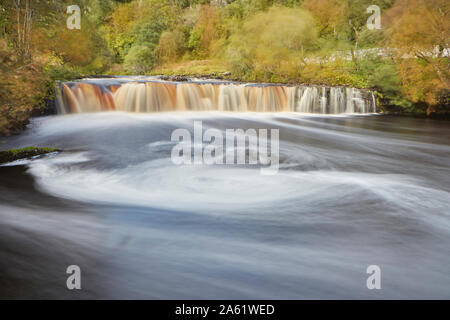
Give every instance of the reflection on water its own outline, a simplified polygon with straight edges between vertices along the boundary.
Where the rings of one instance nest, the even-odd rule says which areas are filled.
[[[311,116],[288,113],[265,114],[237,113],[185,113],[135,114],[108,112],[50,117],[35,119],[27,134],[7,139],[2,148],[36,145],[60,147],[66,152],[0,168],[0,297],[11,298],[255,298],[297,299],[308,298],[450,298],[450,281],[448,247],[450,236],[450,170],[448,162],[450,154],[450,126],[445,122],[371,116]],[[179,128],[193,129],[193,120],[202,120],[204,128],[272,128],[280,130],[280,170],[276,176],[261,176],[258,168],[246,166],[175,166],[170,160],[172,130]],[[72,264],[80,265],[82,272],[82,291],[74,292],[65,289],[65,268]],[[382,290],[367,290],[366,285],[366,267],[373,264],[380,265],[382,274]]]

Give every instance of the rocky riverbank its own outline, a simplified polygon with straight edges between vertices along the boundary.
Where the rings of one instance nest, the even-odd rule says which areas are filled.
[[[27,147],[20,149],[13,149],[5,151],[0,151],[0,164],[22,159],[30,158],[41,155],[56,152],[63,151],[57,148],[45,147]]]

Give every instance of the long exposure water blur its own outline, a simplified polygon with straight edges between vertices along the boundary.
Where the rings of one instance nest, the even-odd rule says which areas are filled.
[[[450,238],[450,128],[448,122],[373,115],[309,115],[286,112],[274,113],[245,113],[199,112],[142,114],[118,112],[104,112],[51,116],[33,119],[29,129],[22,135],[1,139],[3,149],[37,145],[58,147],[65,151],[0,166],[0,297],[5,298],[72,298],[247,299],[380,298],[450,298],[449,246]],[[280,169],[277,175],[263,176],[256,166],[197,165],[175,165],[169,160],[173,143],[169,137],[176,128],[192,129],[194,120],[202,120],[204,128],[276,128],[280,130]],[[66,287],[66,267],[77,264],[82,270],[82,290],[69,291]],[[366,267],[377,264],[381,269],[381,290],[368,290]]]

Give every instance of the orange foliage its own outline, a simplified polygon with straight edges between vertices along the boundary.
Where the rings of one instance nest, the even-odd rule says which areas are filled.
[[[413,102],[423,101],[430,105],[428,113],[433,112],[439,95],[446,90],[450,90],[450,67],[448,53],[450,46],[450,3],[446,0],[399,0],[386,13],[383,17],[388,26],[389,46],[397,50],[397,64],[402,80],[405,93]]]
[[[201,44],[200,51],[203,55],[208,55],[210,51],[212,43],[218,38],[218,34],[217,27],[219,22],[219,18],[215,7],[208,5],[203,5],[200,10],[199,17],[195,26],[195,29],[199,31],[201,35],[200,44]]]
[[[327,34],[332,33],[335,37],[337,34],[337,29],[338,25],[342,23],[345,19],[346,3],[340,0],[307,0],[303,3],[303,7],[312,13],[317,23],[318,28],[320,34]]]

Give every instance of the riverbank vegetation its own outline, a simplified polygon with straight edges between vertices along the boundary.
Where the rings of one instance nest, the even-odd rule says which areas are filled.
[[[0,134],[8,134],[22,129],[29,116],[41,112],[52,95],[54,81],[98,74],[198,74],[217,75],[234,80],[291,83],[304,83],[371,88],[376,91],[378,100],[386,109],[419,114],[449,113],[450,65],[449,61],[450,39],[450,3],[446,0],[128,0],[72,0],[68,1],[38,0],[5,0],[0,3],[0,66],[2,74],[0,81]],[[67,13],[68,5],[79,5],[82,29],[68,29],[66,23],[73,13]],[[380,29],[368,27],[368,21],[373,24],[375,20],[368,18],[377,12],[366,10],[371,4],[380,7]]]
[[[0,164],[10,162],[17,160],[29,158],[45,154],[56,152],[60,152],[61,150],[56,148],[46,147],[27,147],[20,149],[13,149],[5,151],[0,151]]]

